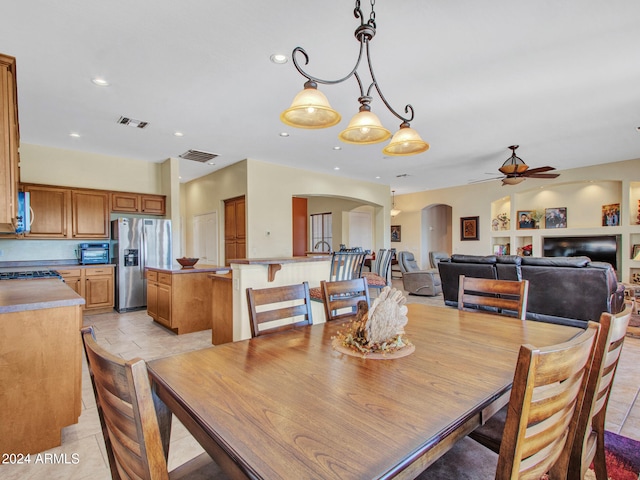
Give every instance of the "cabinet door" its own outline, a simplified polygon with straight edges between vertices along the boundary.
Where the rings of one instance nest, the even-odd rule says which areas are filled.
[[[140,208],[140,195],[127,193],[122,193],[118,192],[116,193],[112,193],[111,198],[111,210],[114,212],[120,212],[135,213],[139,212]]]
[[[17,97],[15,70],[15,58],[0,54],[0,232],[15,232],[17,205],[17,196],[19,176],[19,155],[18,151],[19,141]]]
[[[70,194],[70,190],[61,188],[30,185],[24,185],[24,191],[30,193],[30,199],[32,211],[33,211],[31,229],[27,236],[41,238],[66,238],[68,232],[67,228],[68,222]]]
[[[72,208],[73,230],[72,234],[74,238],[109,238],[109,198],[107,192],[95,191],[72,190]]]
[[[166,197],[161,195],[141,195],[141,212],[146,214],[155,215],[166,215]]]
[[[156,321],[158,318],[158,286],[157,282],[148,279],[147,284],[147,314]]]
[[[168,285],[158,284],[157,293],[157,320],[161,323],[168,327],[171,327],[171,289],[172,287]]]
[[[112,307],[114,303],[114,294],[113,275],[104,275],[102,276],[87,276],[85,279],[85,297],[86,303],[85,308],[87,309],[101,307]]]
[[[235,224],[236,232],[236,240],[244,240],[246,237],[245,212],[245,198],[244,197],[236,200]],[[244,258],[243,256],[239,258]]]

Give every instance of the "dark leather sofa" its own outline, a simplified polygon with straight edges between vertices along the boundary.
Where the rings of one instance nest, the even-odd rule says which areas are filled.
[[[585,327],[588,320],[598,321],[602,312],[617,313],[622,310],[624,303],[624,286],[618,283],[614,269],[609,263],[593,262],[587,257],[530,257],[508,256],[483,256],[454,254],[448,260],[441,260],[438,264],[445,304],[457,307],[459,275],[483,278],[492,278],[508,280],[529,280],[527,319],[542,321],[580,327]]]

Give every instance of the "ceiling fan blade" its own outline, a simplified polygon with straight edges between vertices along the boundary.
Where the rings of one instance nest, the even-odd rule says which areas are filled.
[[[467,183],[470,184],[481,183],[495,180],[503,178],[501,175],[500,177],[496,177],[484,179],[482,179],[470,181]]]
[[[551,174],[537,173],[539,174],[527,175],[522,175],[530,178],[545,178],[547,179],[556,178],[561,175],[559,174]]]
[[[553,170],[556,168],[548,166],[543,166],[545,167],[540,167],[531,169],[521,174],[524,176],[530,176],[533,174],[541,173]]]

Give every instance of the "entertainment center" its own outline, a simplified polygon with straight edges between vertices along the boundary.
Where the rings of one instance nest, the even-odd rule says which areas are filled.
[[[599,180],[560,183],[518,192],[493,201],[491,205],[492,219],[506,212],[510,220],[506,225],[501,224],[491,231],[491,253],[529,254],[533,256],[566,256],[585,255],[596,261],[604,261],[613,265],[620,281],[627,283],[640,283],[640,260],[633,257],[634,245],[640,247],[640,182]],[[523,211],[530,212],[560,211],[567,216],[560,227],[548,228],[550,222],[545,223],[545,218],[521,228],[517,214]],[[604,218],[605,210],[609,211],[614,205],[619,205],[619,219],[614,223]]]

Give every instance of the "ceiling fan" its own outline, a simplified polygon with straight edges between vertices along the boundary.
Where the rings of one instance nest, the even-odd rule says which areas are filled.
[[[503,164],[498,170],[505,176],[491,179],[480,180],[483,181],[498,179],[502,179],[502,185],[515,185],[520,183],[527,178],[544,178],[549,179],[558,177],[561,174],[553,173],[545,173],[556,169],[553,167],[547,166],[530,169],[528,165],[520,158],[516,156],[515,151],[520,145],[513,145],[507,148],[512,149],[512,155]]]

